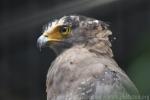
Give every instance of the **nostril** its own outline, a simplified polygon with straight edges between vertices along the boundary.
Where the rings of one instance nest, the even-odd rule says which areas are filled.
[[[48,37],[48,35],[43,35],[46,37]]]

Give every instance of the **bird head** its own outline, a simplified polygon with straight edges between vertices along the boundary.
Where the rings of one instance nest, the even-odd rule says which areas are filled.
[[[78,45],[83,45],[98,37],[99,39],[108,36],[107,32],[106,31],[104,35],[103,33],[105,32],[101,32],[105,30],[106,30],[108,25],[103,22],[102,21],[87,17],[83,16],[72,15],[68,16],[65,16],[50,23],[48,25],[45,29],[41,36],[38,38],[37,43],[39,48],[46,47],[46,46],[51,48],[55,50],[53,51],[58,51],[66,48],[70,48],[71,46]],[[101,33],[100,35],[97,33]]]

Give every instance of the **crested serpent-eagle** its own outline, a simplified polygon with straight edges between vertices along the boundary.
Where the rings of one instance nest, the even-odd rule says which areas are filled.
[[[72,15],[68,16],[65,16],[59,19],[57,19],[50,23],[48,25],[41,36],[39,37],[37,41],[39,48],[45,47],[49,47],[55,51],[58,57],[53,62],[50,67],[48,71],[46,83],[47,89],[46,88],[47,96],[47,100],[125,100],[136,99],[139,94],[137,89],[133,83],[122,69],[121,69],[113,58],[113,54],[111,48],[111,44],[108,36],[113,33],[108,29],[108,24],[102,21],[96,19],[83,16]]]

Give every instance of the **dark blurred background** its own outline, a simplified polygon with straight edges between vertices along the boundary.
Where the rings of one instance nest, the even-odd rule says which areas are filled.
[[[110,28],[113,32],[113,36],[111,38],[113,46],[112,48],[115,56],[114,57],[123,70],[126,72],[136,85],[142,95],[150,95],[150,31],[150,0],[1,0],[0,3],[0,100],[46,100],[45,84],[46,76],[47,71],[52,61],[54,60],[56,56],[53,51],[47,48],[40,52],[36,46],[36,42],[37,38],[41,35],[43,25],[56,18],[58,18],[64,15],[75,14],[79,14],[87,16],[96,18],[104,21],[110,24]]]

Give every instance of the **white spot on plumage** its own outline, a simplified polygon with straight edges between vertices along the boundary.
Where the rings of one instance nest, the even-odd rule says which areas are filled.
[[[91,79],[89,78],[85,81],[89,82]]]
[[[92,92],[92,88],[91,88],[85,92],[88,94]]]
[[[97,20],[95,20],[92,22],[99,23],[99,21]]]
[[[92,83],[91,86],[92,87],[96,84]]]
[[[93,23],[93,21],[90,21],[87,23],[92,25]]]
[[[87,82],[84,81],[82,81],[81,84],[83,85]]]
[[[84,93],[83,91],[81,94],[82,96],[86,94]]]
[[[80,90],[83,88],[79,87],[77,88]]]

